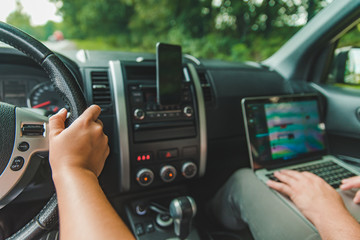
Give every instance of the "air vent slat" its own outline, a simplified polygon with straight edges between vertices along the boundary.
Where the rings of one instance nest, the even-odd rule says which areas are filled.
[[[202,89],[204,97],[204,101],[207,103],[213,102],[212,101],[212,94],[211,85],[208,79],[207,73],[203,71],[199,71],[198,74],[198,75]]]
[[[110,97],[106,96],[94,96],[94,100],[105,100],[110,101],[111,100]]]
[[[92,94],[93,99],[93,103],[98,105],[105,111],[110,109],[111,101],[111,96],[109,80],[108,73],[107,71],[92,71],[91,74],[92,87],[93,95]]]

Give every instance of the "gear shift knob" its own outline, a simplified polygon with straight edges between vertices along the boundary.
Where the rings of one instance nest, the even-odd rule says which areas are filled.
[[[175,233],[180,239],[184,239],[189,235],[191,227],[193,217],[196,215],[197,207],[196,209],[196,204],[193,198],[188,196],[182,196],[184,197],[179,197],[172,200],[169,207],[170,214],[174,221],[174,229]]]

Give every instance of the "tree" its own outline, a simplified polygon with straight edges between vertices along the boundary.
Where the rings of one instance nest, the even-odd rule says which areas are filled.
[[[96,39],[110,46],[139,51],[155,51],[155,44],[160,41],[182,45],[184,51],[202,57],[217,57],[228,60],[244,58],[264,59],[274,52],[319,10],[332,0],[197,0],[111,0],[50,0],[56,2],[61,2],[62,6],[59,10],[63,17],[63,31],[68,38]]]
[[[91,1],[85,0],[51,0],[55,2],[62,2],[62,6],[59,10],[63,17],[69,36],[76,38],[83,38],[96,36],[100,36],[123,33],[127,32],[128,22],[133,11],[131,4],[124,0],[95,0]]]
[[[23,12],[23,7],[20,2],[21,1],[17,0],[16,3],[16,9],[14,12],[10,13],[6,20],[6,22],[21,29],[29,34],[33,34],[33,28],[31,27],[30,20],[30,16]]]

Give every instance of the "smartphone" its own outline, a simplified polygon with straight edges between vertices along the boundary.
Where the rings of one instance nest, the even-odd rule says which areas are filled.
[[[163,105],[176,105],[180,104],[181,99],[182,87],[183,74],[182,69],[182,53],[181,46],[177,45],[173,45],[161,43],[157,43],[156,48],[156,72],[157,94],[157,100],[158,104]]]

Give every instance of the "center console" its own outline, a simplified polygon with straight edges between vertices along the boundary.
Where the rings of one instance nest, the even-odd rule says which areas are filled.
[[[132,170],[132,180],[131,184],[134,188],[138,188],[150,186],[158,186],[165,183],[169,183],[193,178],[198,174],[199,156],[199,139],[197,133],[198,130],[196,110],[195,93],[194,88],[190,81],[183,79],[181,89],[181,99],[180,103],[175,105],[163,106],[157,103],[156,98],[156,83],[150,79],[146,83],[138,79],[128,80],[128,103],[130,128],[129,132],[130,146],[130,157],[131,161],[130,166]],[[126,76],[131,76],[131,72],[135,70],[130,66],[125,67]],[[149,68],[147,71],[155,70],[154,66],[142,67]]]
[[[202,91],[195,67],[191,64],[183,64],[180,94],[180,101],[175,104],[167,105],[159,104],[157,92],[156,65],[155,61],[141,62],[130,62],[110,61],[110,76],[114,94],[117,131],[119,137],[120,163],[120,177],[121,191],[139,191],[156,187],[169,185],[197,178],[204,175],[206,162],[206,132],[205,109]]]
[[[161,44],[157,46],[157,58],[144,61],[109,61],[110,80],[114,101],[116,120],[116,132],[113,134],[119,136],[117,145],[120,158],[118,163],[120,171],[119,177],[120,191],[133,193],[131,198],[126,204],[126,214],[131,228],[138,239],[165,239],[172,237],[199,239],[197,230],[192,228],[192,218],[196,215],[195,201],[184,191],[181,197],[176,188],[182,186],[205,174],[207,145],[206,136],[205,104],[201,84],[195,66],[191,63],[183,60],[180,46]],[[155,194],[160,190],[162,194]],[[172,52],[174,48],[176,52]]]

